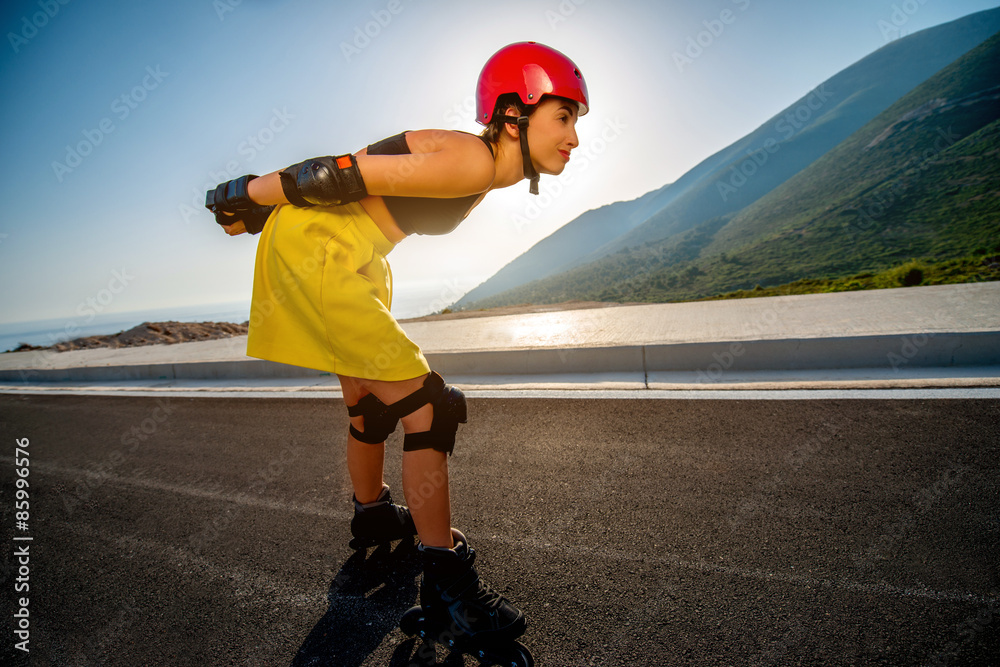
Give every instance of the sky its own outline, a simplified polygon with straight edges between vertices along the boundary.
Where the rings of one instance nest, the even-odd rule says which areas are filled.
[[[9,206],[0,226],[0,324],[250,301],[257,236],[228,237],[203,207],[205,190],[246,173],[264,174],[314,156],[351,152],[405,129],[440,128],[476,132],[473,96],[479,71],[493,52],[512,42],[534,40],[556,48],[574,60],[588,83],[592,110],[576,125],[581,144],[561,177],[542,176],[540,197],[529,195],[527,182],[492,193],[451,235],[408,238],[391,252],[397,318],[440,311],[548,235],[587,210],[640,196],[675,180],[702,160],[753,130],[831,76],[898,37],[996,6],[996,0],[843,0],[819,3],[790,0],[508,0],[502,3],[452,0],[177,0],[173,2],[36,0],[4,3],[0,18],[5,39],[0,52],[3,91],[0,193]]]

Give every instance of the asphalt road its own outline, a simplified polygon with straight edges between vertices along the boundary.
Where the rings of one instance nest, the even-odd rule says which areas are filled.
[[[1000,663],[1000,400],[687,401],[474,399],[451,464],[454,520],[477,549],[483,578],[510,597],[530,617],[526,643],[540,665],[991,665]],[[332,400],[2,395],[0,399],[4,600],[15,603],[7,624],[27,596],[30,665],[406,665],[421,646],[395,628],[399,615],[417,599],[418,566],[412,547],[358,557],[348,548],[351,492],[343,460],[347,413]],[[16,440],[27,438],[30,514],[15,515]],[[27,664],[11,628],[3,637],[2,664]],[[398,433],[388,447],[386,481],[399,490]],[[12,554],[28,546],[27,573]]]

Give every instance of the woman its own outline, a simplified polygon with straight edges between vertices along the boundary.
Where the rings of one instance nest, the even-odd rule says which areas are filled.
[[[463,392],[444,383],[390,314],[391,274],[384,256],[410,234],[444,234],[454,229],[488,192],[529,179],[536,195],[539,174],[561,174],[578,142],[574,124],[588,109],[587,87],[577,67],[560,52],[532,41],[501,48],[484,66],[477,86],[477,121],[488,127],[481,136],[445,130],[416,130],[385,139],[349,156],[315,158],[261,177],[250,175],[222,184],[208,194],[207,205],[230,235],[263,232],[258,244],[247,355],[337,373],[351,419],[346,458],[354,491],[353,546],[364,546],[418,534],[424,561],[421,601],[424,616],[473,637],[492,640],[515,639],[526,630],[524,614],[481,583],[473,566],[474,552],[463,535],[451,527],[447,458],[453,449],[458,424],[467,421]],[[383,480],[384,443],[399,421],[404,428],[403,491],[411,509],[394,504]]]

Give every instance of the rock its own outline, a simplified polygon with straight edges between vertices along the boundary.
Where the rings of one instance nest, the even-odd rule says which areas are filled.
[[[203,340],[209,340],[244,335],[248,333],[248,322],[237,324],[225,322],[205,322],[195,323],[171,321],[155,323],[146,322],[130,329],[111,335],[91,336],[58,343],[47,348],[23,345],[15,351],[50,349],[61,352],[80,349],[109,348],[119,348],[161,344],[171,344]]]

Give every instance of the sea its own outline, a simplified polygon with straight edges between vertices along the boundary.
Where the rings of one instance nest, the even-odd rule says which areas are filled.
[[[178,321],[183,322],[222,322],[243,323],[249,320],[251,303],[247,300],[216,304],[207,304],[138,311],[111,313],[92,313],[88,315],[9,323],[0,323],[0,352],[10,351],[25,343],[38,346],[50,346],[56,343],[87,336],[116,334],[146,322]],[[423,316],[440,310],[462,294],[453,294],[452,290],[444,289],[437,283],[419,285],[413,284],[396,290],[392,310],[394,316],[398,319]]]
[[[111,313],[91,313],[87,315],[0,324],[0,352],[9,351],[25,343],[40,346],[48,346],[61,342],[87,336],[116,334],[146,322],[176,321],[187,322],[199,322],[208,321],[242,323],[248,321],[251,304],[247,301],[195,306],[166,308],[151,310]]]

